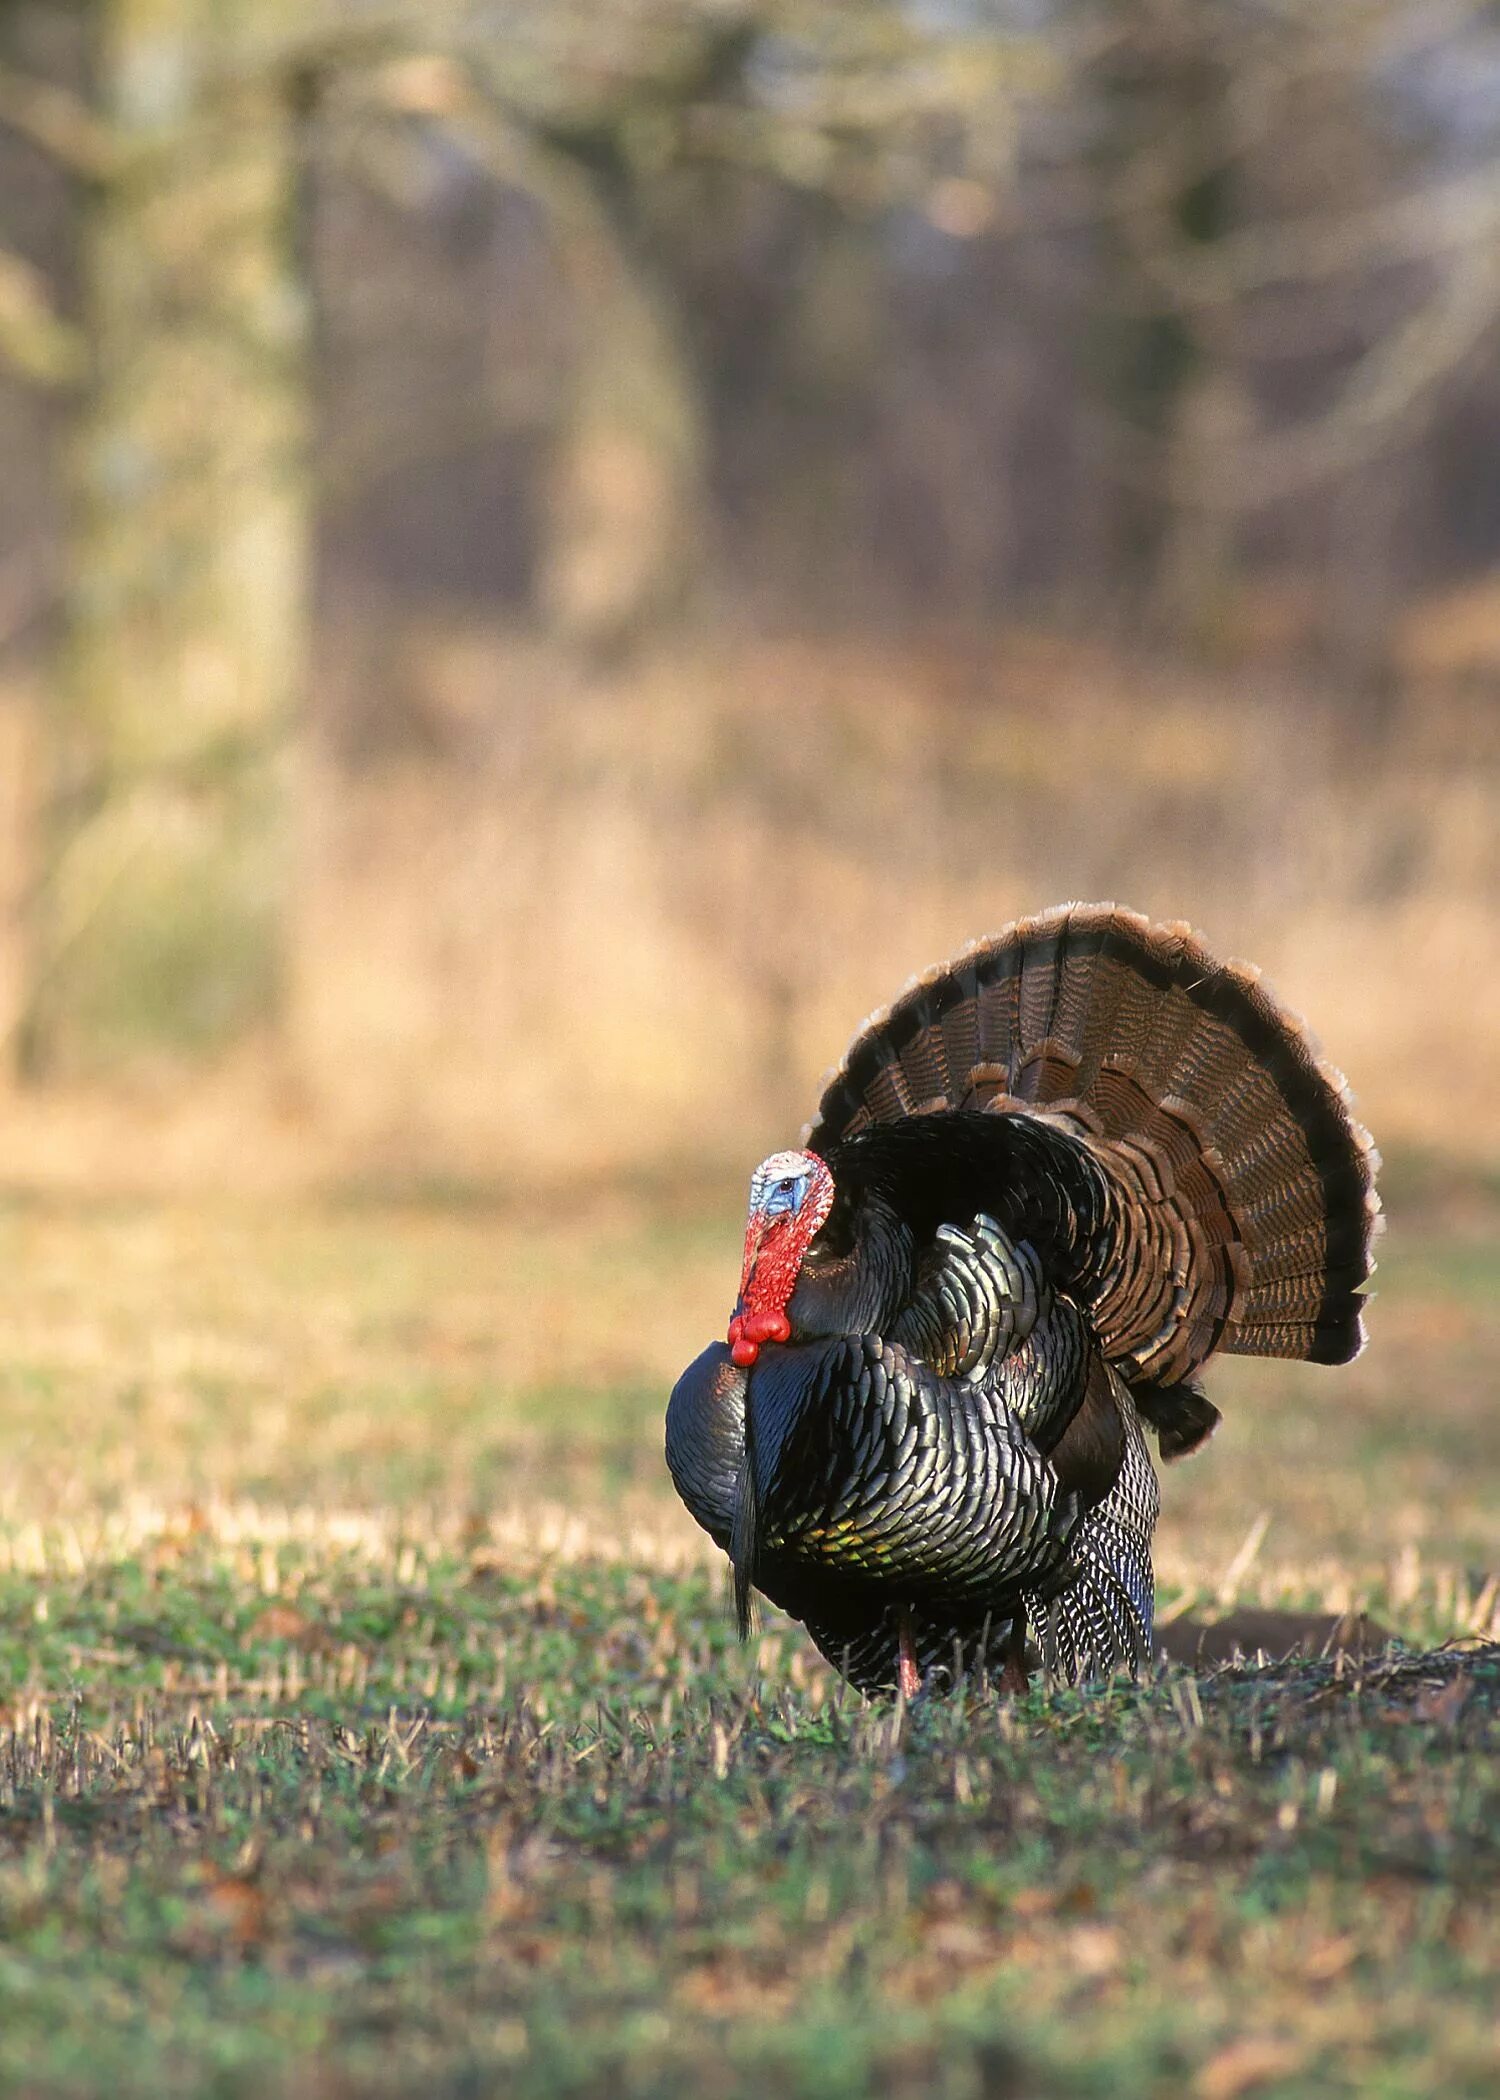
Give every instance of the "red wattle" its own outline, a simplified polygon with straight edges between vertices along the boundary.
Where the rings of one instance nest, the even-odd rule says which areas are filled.
[[[733,1362],[743,1369],[754,1365],[764,1342],[785,1343],[791,1339],[791,1327],[785,1309],[794,1291],[808,1244],[828,1215],[833,1199],[833,1179],[822,1161],[809,1154],[772,1155],[752,1182],[752,1206],[747,1220],[738,1305],[726,1332]],[[790,1167],[811,1175],[815,1186],[796,1212],[780,1211],[773,1214],[754,1202],[756,1187],[771,1168],[781,1172]]]
[[[774,1310],[738,1312],[730,1319],[727,1335],[733,1362],[743,1368],[749,1368],[757,1361],[761,1345],[767,1341],[783,1343],[790,1339],[790,1325],[784,1313]]]

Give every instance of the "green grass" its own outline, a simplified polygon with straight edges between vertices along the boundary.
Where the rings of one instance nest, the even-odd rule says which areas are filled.
[[[1490,2095],[1500,2074],[1500,1601],[1499,1220],[1432,1213],[1391,1237],[1371,1353],[1347,1374],[1228,1364],[1213,1382],[1229,1420],[1207,1454],[1164,1480],[1163,1598],[1211,1612],[1242,1602],[1374,1611],[1405,1643],[1379,1655],[1163,1675],[1148,1685],[880,1711],[854,1701],[779,1618],[742,1649],[732,1639],[720,1570],[669,1496],[658,1455],[664,1385],[724,1315],[737,1255],[734,1220],[670,1219],[622,1199],[565,1217],[465,1206],[9,1206],[0,1225],[0,2090],[32,2093],[854,2095]]]

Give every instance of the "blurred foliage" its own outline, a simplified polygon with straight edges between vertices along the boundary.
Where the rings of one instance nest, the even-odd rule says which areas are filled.
[[[1497,661],[1484,575],[1500,558],[1493,490],[1500,429],[1500,31],[1487,5],[1341,0],[1313,9],[1225,0],[984,0],[843,7],[821,0],[661,0],[208,5],[205,0],[14,0],[0,18],[0,586],[0,646],[28,677],[61,623],[69,638],[41,709],[47,746],[11,936],[23,989],[0,1024],[30,1075],[95,1077],[278,1030],[300,1044],[317,1032],[289,1013],[310,971],[305,877],[287,858],[301,795],[314,847],[347,834],[354,781],[518,739],[523,756],[548,741],[501,688],[512,677],[556,707],[583,690],[654,691],[652,657],[704,631],[951,636],[1005,664],[1024,623],[1086,644],[1048,706],[1094,675],[1087,645],[1293,680],[1301,713],[1376,750],[1402,706],[1439,685],[1491,706]],[[1390,866],[1362,895],[1416,897],[1427,851],[1396,821],[1378,835]],[[992,707],[994,683],[934,656],[915,689]],[[505,634],[457,693],[439,652],[482,624]],[[920,779],[965,778],[969,731],[949,714]],[[526,785],[538,839],[578,820],[556,777]],[[795,966],[766,983],[768,1034],[804,994]],[[658,890],[690,902],[695,857],[660,868]],[[1164,869],[1198,833],[1166,823]],[[1179,758],[1163,753],[1159,794],[1180,796]],[[1101,879],[1142,887],[1131,855]],[[807,852],[844,854],[838,821]],[[109,839],[138,840],[110,873]]]

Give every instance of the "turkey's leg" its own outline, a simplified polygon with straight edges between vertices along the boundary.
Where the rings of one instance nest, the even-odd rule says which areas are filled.
[[[1013,1621],[1003,1649],[1004,1660],[998,1687],[1003,1692],[1015,1695],[1025,1694],[1029,1687],[1029,1671],[1026,1660],[1027,1620],[1025,1612],[1018,1612]]]
[[[901,1695],[909,1702],[918,1695],[923,1684],[915,1650],[911,1610],[906,1605],[898,1608],[898,1684]]]

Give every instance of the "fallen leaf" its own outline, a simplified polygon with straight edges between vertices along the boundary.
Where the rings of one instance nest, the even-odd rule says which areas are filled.
[[[1112,1927],[1094,1924],[1077,1926],[1068,1933],[1066,1942],[1069,1958],[1074,1969],[1085,1977],[1103,1977],[1117,1969],[1121,1961],[1122,1949],[1119,1933]]]
[[[265,1939],[268,1907],[266,1895],[253,1881],[234,1875],[215,1875],[204,1892],[203,1902],[216,1928],[236,1946],[244,1948],[260,1944]]]
[[[317,1637],[318,1630],[306,1616],[293,1606],[282,1603],[273,1603],[261,1611],[248,1627],[247,1638],[253,1643],[279,1641],[304,1644]]]
[[[685,1973],[676,1985],[676,1994],[694,2010],[719,2018],[784,2018],[795,1994],[788,1980],[757,1978],[736,1961],[715,1958]]]
[[[995,1963],[1000,1959],[1001,1943],[995,1934],[965,1918],[952,1917],[937,1920],[923,1933],[924,1944],[931,1955],[961,1971]]]
[[[1272,2037],[1251,2036],[1230,2044],[1208,2060],[1199,2071],[1194,2088],[1201,2100],[1231,2100],[1297,2068],[1302,2060],[1300,2052],[1289,2042]]]
[[[1358,1956],[1359,1942],[1355,1934],[1347,1934],[1321,1942],[1311,1950],[1304,1964],[1302,1973],[1307,1980],[1315,1982],[1329,1981],[1345,1972]]]
[[[1467,1703],[1472,1691],[1472,1681],[1466,1672],[1460,1672],[1441,1687],[1425,1687],[1418,1697],[1414,1709],[1416,1718],[1442,1730],[1452,1729]]]

